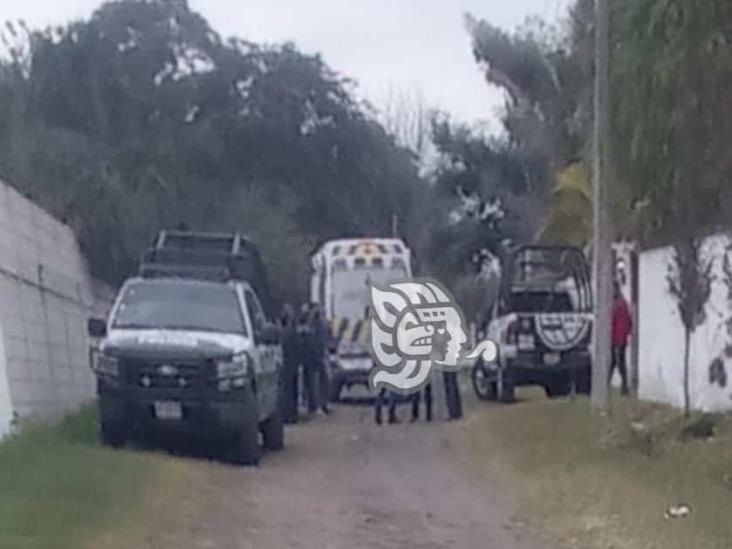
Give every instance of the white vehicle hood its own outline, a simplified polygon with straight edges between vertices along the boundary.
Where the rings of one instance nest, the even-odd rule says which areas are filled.
[[[111,329],[107,337],[102,344],[102,349],[113,354],[136,355],[143,357],[150,358],[159,356],[169,358],[218,358],[240,353],[252,349],[253,343],[251,339],[242,335],[194,330],[146,329]]]

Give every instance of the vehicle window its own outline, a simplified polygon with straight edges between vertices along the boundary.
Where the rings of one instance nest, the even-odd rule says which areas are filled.
[[[245,293],[245,297],[246,305],[253,323],[253,328],[256,334],[263,328],[266,323],[266,317],[261,306],[261,305],[256,297],[252,292],[247,290]]]
[[[113,320],[113,327],[118,328],[142,329],[149,328],[213,331],[227,333],[246,334],[246,330],[235,291],[227,285],[221,284],[165,280],[167,281],[146,281],[134,282],[125,288]]]
[[[569,294],[560,292],[537,292],[515,292],[510,297],[508,308],[513,312],[523,312],[550,313],[571,312],[577,309],[573,305]]]
[[[324,304],[326,300],[326,278],[322,273],[318,278],[318,288],[317,288],[319,303]]]
[[[536,303],[545,303],[557,311],[589,311],[592,307],[591,288],[586,260],[581,251],[574,249],[527,248],[519,252],[513,260],[512,272],[509,291],[513,296],[506,305],[508,311],[534,310]],[[514,309],[517,305],[521,309]]]
[[[371,283],[383,284],[393,280],[401,279],[407,277],[406,270],[399,268],[382,269],[357,266],[354,270],[333,270],[333,297],[334,313],[336,318],[362,319],[370,303],[369,288]]]

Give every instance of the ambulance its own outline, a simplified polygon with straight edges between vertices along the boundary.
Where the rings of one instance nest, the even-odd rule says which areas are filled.
[[[394,280],[403,280],[412,277],[411,252],[402,239],[390,238],[360,238],[356,239],[333,240],[325,243],[312,255],[311,301],[319,305],[328,322],[330,331],[330,359],[329,363],[330,383],[330,398],[335,401],[339,400],[344,388],[349,389],[356,385],[368,385],[368,378],[373,365],[369,349],[369,326],[370,284],[386,284]]]

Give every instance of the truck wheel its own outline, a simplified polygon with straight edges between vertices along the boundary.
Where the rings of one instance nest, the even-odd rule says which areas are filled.
[[[259,440],[259,433],[256,421],[247,421],[239,430],[235,436],[232,460],[235,463],[240,465],[255,466],[259,464],[260,455]]]
[[[232,452],[232,460],[235,464],[254,466],[258,465],[260,457],[258,416],[259,417],[255,393],[250,387],[244,391],[245,412],[243,414],[242,423],[235,434]]]
[[[500,400],[504,403],[510,404],[515,402],[515,386],[510,382],[504,382],[501,392]]]
[[[331,379],[329,384],[328,393],[329,401],[335,403],[340,402],[341,398],[341,394],[343,389],[343,382],[335,379]]]
[[[99,437],[102,445],[114,448],[120,448],[125,446],[126,438],[124,430],[120,425],[104,421],[100,421],[100,426]]]
[[[271,451],[278,451],[284,449],[284,425],[281,414],[279,410],[277,410],[266,420],[262,422],[261,429],[264,448]]]
[[[499,383],[497,384],[500,390],[499,393],[499,400],[504,403],[515,403],[515,383],[510,374],[509,375],[505,368],[499,369],[498,377]]]
[[[497,386],[497,377],[495,373],[487,369],[480,359],[472,368],[471,377],[473,387],[476,394],[479,399],[485,401],[493,401],[497,400],[498,389]]]
[[[561,398],[567,396],[571,393],[572,385],[570,381],[566,380],[554,380],[544,386],[546,395],[551,399]]]
[[[578,394],[587,395],[591,394],[592,380],[592,375],[591,366],[588,366],[577,373],[575,382],[576,384],[576,391]]]

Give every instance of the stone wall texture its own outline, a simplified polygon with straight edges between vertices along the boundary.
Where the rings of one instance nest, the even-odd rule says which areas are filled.
[[[92,279],[72,230],[25,197],[7,183],[0,181],[0,436],[7,434],[15,422],[29,420],[52,420],[94,398],[94,379],[89,366],[89,339],[86,332],[86,321],[91,316],[105,316],[113,298],[112,289]]]

